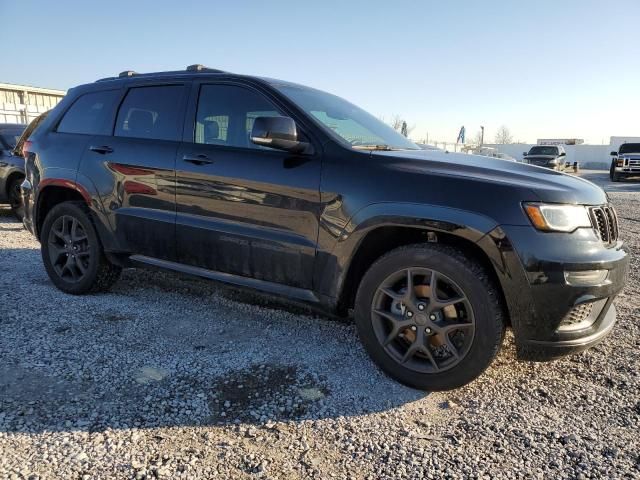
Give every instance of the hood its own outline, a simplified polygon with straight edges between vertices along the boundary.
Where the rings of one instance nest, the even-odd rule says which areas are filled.
[[[476,155],[416,150],[403,150],[399,151],[373,151],[371,154],[373,158],[385,159],[389,161],[388,168],[410,172],[466,178],[473,181],[497,184],[503,186],[511,185],[516,188],[529,190],[537,198],[522,198],[523,201],[528,200],[557,203],[600,205],[608,202],[606,194],[601,188],[591,182],[576,176],[559,172],[542,167]]]

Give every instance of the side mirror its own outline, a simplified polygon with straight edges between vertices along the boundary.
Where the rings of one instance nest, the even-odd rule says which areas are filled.
[[[562,152],[558,155],[561,157],[566,156],[566,152]]]
[[[289,117],[279,117],[257,117],[254,121],[251,133],[251,140],[254,144],[295,153],[302,153],[309,147],[309,143],[298,141],[297,129],[294,120]]]
[[[613,156],[617,156],[618,154],[618,152],[614,151],[610,152],[610,155]]]
[[[528,154],[528,152],[523,152],[523,156],[527,156]]]

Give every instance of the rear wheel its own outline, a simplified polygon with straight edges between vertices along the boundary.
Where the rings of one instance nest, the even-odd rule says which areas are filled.
[[[81,202],[64,202],[54,207],[45,218],[41,234],[41,251],[44,264],[50,278],[57,288],[67,293],[78,294],[106,291],[117,281],[121,271],[121,267],[111,264],[106,258],[86,206]]]
[[[19,176],[11,179],[8,186],[8,192],[9,202],[12,212],[17,219],[21,221],[24,215],[24,206],[21,193],[21,185],[25,177]]]
[[[442,245],[420,244],[396,249],[379,259],[364,276],[357,293],[355,314],[356,324],[361,340],[372,359],[393,378],[409,386],[425,390],[445,390],[459,387],[475,379],[491,362],[499,350],[504,335],[505,325],[498,293],[484,270],[457,250]]]

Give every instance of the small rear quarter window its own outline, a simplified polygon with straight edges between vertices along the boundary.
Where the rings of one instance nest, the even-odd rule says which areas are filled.
[[[108,134],[110,129],[106,118],[112,108],[118,94],[118,90],[109,90],[83,94],[75,101],[63,117],[58,126],[57,131],[63,133],[90,134]]]

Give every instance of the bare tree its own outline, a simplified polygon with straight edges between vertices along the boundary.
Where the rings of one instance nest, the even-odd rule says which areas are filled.
[[[398,114],[392,116],[390,121],[390,125],[394,130],[399,131],[401,130],[403,119]]]
[[[494,139],[496,144],[509,144],[513,143],[513,137],[509,129],[504,125],[498,129]]]
[[[389,125],[395,130],[401,133],[405,136],[407,136],[415,129],[415,125],[409,126],[405,120],[401,116],[396,114],[392,116]]]
[[[477,131],[475,135],[469,139],[468,144],[479,146],[482,144],[482,133],[481,131]]]

